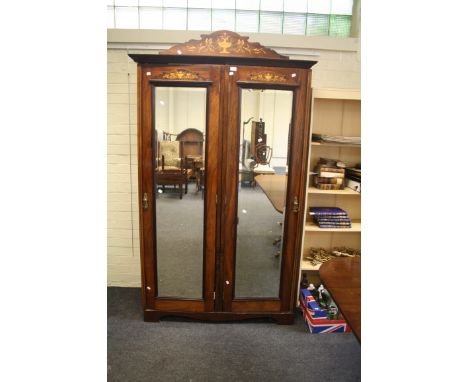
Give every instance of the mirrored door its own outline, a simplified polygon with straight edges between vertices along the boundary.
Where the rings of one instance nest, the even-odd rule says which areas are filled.
[[[240,94],[240,124],[238,188],[237,214],[238,218],[235,257],[235,279],[234,298],[280,298],[280,281],[283,247],[283,233],[288,172],[289,140],[292,115],[293,91],[289,90],[242,88]]]
[[[203,299],[204,224],[205,218],[204,198],[205,182],[205,158],[207,95],[207,89],[203,87],[163,86],[154,86],[154,121],[153,142],[154,164],[156,260],[157,278],[156,288],[158,297],[186,299]]]
[[[224,192],[228,204],[224,210],[224,245],[225,261],[223,287],[223,310],[246,313],[267,311],[278,312],[292,309],[294,289],[291,281],[295,278],[296,254],[300,245],[300,204],[303,198],[304,114],[297,111],[306,106],[306,89],[301,84],[303,74],[287,68],[237,67],[235,71],[230,69],[228,74],[230,90],[228,104],[230,115],[227,125],[225,148],[226,158]]]
[[[144,132],[143,143],[144,160],[143,181],[143,216],[145,251],[154,255],[145,257],[146,296],[155,310],[201,312],[212,311],[214,306],[216,237],[216,201],[219,160],[219,66],[194,65],[190,67],[169,67],[153,68],[147,72],[142,87],[149,93],[151,102],[145,103],[142,111]]]

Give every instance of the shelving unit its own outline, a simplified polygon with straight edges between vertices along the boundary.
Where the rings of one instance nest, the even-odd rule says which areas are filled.
[[[306,186],[306,205],[304,219],[304,227],[302,245],[302,257],[300,263],[300,273],[299,282],[305,272],[310,282],[319,283],[318,272],[320,265],[313,265],[305,259],[308,255],[310,248],[315,247],[330,249],[334,247],[343,246],[361,249],[361,202],[360,193],[348,188],[341,190],[321,190],[312,186],[312,171],[320,157],[340,160],[350,165],[354,165],[361,162],[361,145],[325,142],[312,142],[311,135],[309,139],[309,149],[308,178]],[[313,89],[312,110],[312,124],[311,133],[323,134],[339,136],[361,136],[361,98],[359,90],[351,89]],[[311,206],[318,207],[325,207],[334,206],[339,207],[347,211],[352,221],[352,228],[320,228],[314,224],[308,212]]]

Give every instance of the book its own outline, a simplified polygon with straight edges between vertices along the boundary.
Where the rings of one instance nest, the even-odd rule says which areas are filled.
[[[334,223],[324,222],[316,222],[316,224],[320,227],[324,226],[331,227],[339,228],[342,227],[347,227],[347,228],[351,227],[351,222]]]
[[[325,226],[323,225],[334,227],[349,227],[351,226],[351,222],[315,222],[320,226]]]
[[[326,215],[335,216],[348,216],[347,212],[337,207],[310,207],[309,212],[310,215],[318,215],[322,216]]]
[[[318,165],[316,166],[317,172],[331,172],[344,174],[345,173],[345,169],[344,168],[332,167],[324,165]]]
[[[315,219],[314,217],[314,222],[319,225],[326,225],[339,227],[340,226],[349,226],[351,225],[351,221],[352,220],[348,219],[341,221],[332,221]]]
[[[317,216],[313,219],[322,222],[350,222],[350,221],[349,217],[340,216],[326,217]]]
[[[326,217],[324,218],[327,218],[332,219],[337,217],[334,215],[322,215]],[[342,218],[344,219],[348,219],[350,218],[346,215],[347,216],[342,215],[344,216],[337,216]],[[311,215],[314,219],[316,216],[317,215],[313,215],[309,213],[309,215]],[[321,214],[320,216],[322,216]]]
[[[343,184],[343,178],[331,177],[325,177],[315,176],[314,179],[314,183],[319,184]]]
[[[339,190],[343,188],[342,184],[330,184],[314,183],[314,187],[321,190]]]
[[[323,217],[319,215],[315,216],[314,215],[314,220],[316,220],[322,222],[350,222],[349,216],[329,216]]]
[[[337,178],[344,178],[345,176],[345,174],[344,173],[330,172],[323,171],[319,171],[318,174],[320,177]]]
[[[351,225],[347,226],[342,226],[336,227],[338,226],[323,225],[319,225],[319,228],[335,228],[339,229],[344,228],[352,228],[352,226]]]

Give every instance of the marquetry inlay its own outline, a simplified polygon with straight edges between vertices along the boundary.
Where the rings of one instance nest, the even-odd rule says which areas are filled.
[[[179,69],[174,71],[168,72],[164,72],[159,75],[158,78],[172,80],[198,80],[202,79],[198,73],[182,69]]]
[[[286,82],[286,76],[281,74],[277,74],[269,72],[260,72],[258,73],[254,73],[250,74],[250,80],[254,81],[273,82]]]
[[[261,44],[248,41],[249,37],[245,37],[230,31],[222,30],[207,34],[201,35],[201,40],[191,40],[186,43],[176,45],[165,51],[160,52],[160,54],[172,54],[220,56],[229,55],[229,56],[252,57],[267,58],[288,59],[288,57],[279,54],[273,50],[263,46]]]

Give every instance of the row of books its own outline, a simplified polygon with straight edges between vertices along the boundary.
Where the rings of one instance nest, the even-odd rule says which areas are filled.
[[[340,208],[336,207],[310,207],[309,214],[313,217],[313,221],[321,228],[352,228],[351,221],[347,212]]]

